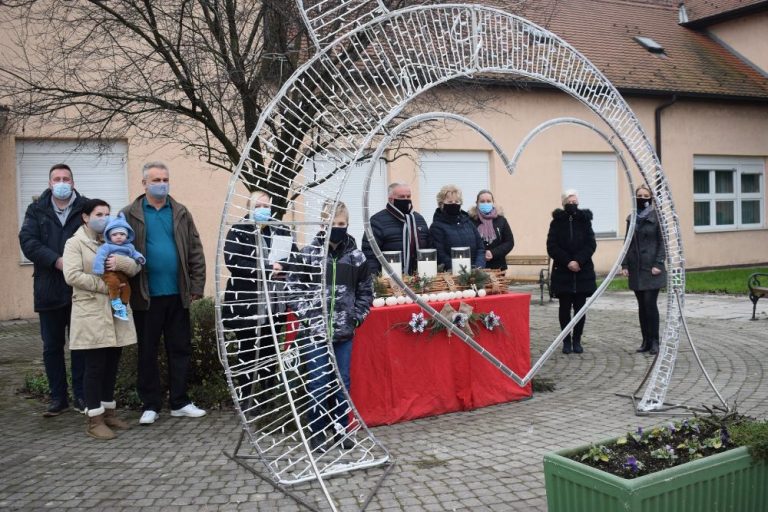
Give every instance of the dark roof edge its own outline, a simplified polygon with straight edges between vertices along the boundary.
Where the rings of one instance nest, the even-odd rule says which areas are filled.
[[[613,86],[623,95],[658,97],[668,97],[676,94],[679,99],[720,100],[724,101],[747,102],[768,103],[768,91],[762,96],[732,95],[726,94],[704,93],[681,91],[649,89],[630,87]],[[489,78],[476,76],[471,83],[492,86],[504,87],[515,86],[519,89],[544,89],[561,90],[544,82],[522,79],[510,80]],[[460,82],[464,81],[463,77],[454,80]]]
[[[768,1],[762,1],[748,5],[701,18],[699,18],[680,24],[685,27],[694,29],[698,29],[717,23],[729,20],[765,10],[768,10]]]
[[[649,96],[658,97],[662,96],[666,97],[676,95],[678,99],[709,100],[716,100],[740,102],[751,102],[768,103],[768,93],[764,96],[754,96],[734,95],[707,93],[688,92],[678,91],[665,91],[634,88],[616,87],[622,95]]]
[[[710,31],[706,31],[706,35],[718,44],[724,48],[751,68],[756,72],[763,76],[763,77],[768,78],[768,70],[764,70],[730,45],[728,44],[716,35]]]

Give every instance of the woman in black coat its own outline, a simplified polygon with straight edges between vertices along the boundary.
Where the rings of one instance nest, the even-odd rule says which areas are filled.
[[[477,229],[467,213],[461,210],[462,198],[461,191],[454,185],[446,185],[441,188],[437,195],[438,207],[434,214],[432,224],[429,229],[433,245],[436,250],[438,265],[442,265],[445,271],[450,271],[452,267],[451,249],[459,247],[470,247],[470,253],[471,267],[485,268],[485,250],[483,242]]]
[[[563,193],[562,199],[563,209],[559,208],[553,211],[547,241],[547,252],[553,260],[550,289],[559,300],[559,322],[562,330],[572,320],[571,310],[575,314],[583,307],[587,299],[596,289],[596,277],[592,260],[592,256],[596,249],[596,239],[591,225],[592,215],[591,210],[579,210],[578,196],[576,190],[568,190]],[[564,339],[562,352],[566,354],[583,352],[581,339],[586,317],[582,318]]]
[[[476,199],[476,206],[470,209],[469,214],[475,224],[484,243],[486,268],[506,270],[507,266],[505,257],[514,248],[514,238],[509,223],[494,204],[494,198],[492,192],[484,189],[479,192]]]
[[[622,264],[622,274],[628,278],[629,288],[634,291],[638,302],[638,310],[642,336],[642,344],[636,352],[649,352],[657,355],[659,346],[659,313],[657,303],[659,291],[666,283],[665,261],[666,251],[656,212],[653,206],[651,191],[647,186],[643,185],[636,190],[636,200],[637,204],[635,232]],[[627,230],[631,218],[627,218]]]
[[[230,273],[221,310],[223,326],[232,332],[239,345],[237,360],[230,363],[234,383],[239,387],[243,397],[250,396],[250,383],[258,379],[262,392],[277,385],[276,370],[276,355],[269,318],[271,312],[277,328],[281,329],[285,321],[285,285],[282,273],[290,258],[285,258],[270,264],[269,260],[275,237],[279,236],[290,239],[291,233],[284,227],[259,223],[272,221],[271,198],[267,193],[257,191],[252,194],[249,200],[250,213],[240,223],[233,225],[227,235],[224,247],[224,261]],[[268,306],[263,288],[261,264],[265,266],[272,302]],[[291,241],[291,255],[299,252]],[[261,235],[261,249],[259,245],[259,231]],[[258,374],[253,374],[258,366]]]

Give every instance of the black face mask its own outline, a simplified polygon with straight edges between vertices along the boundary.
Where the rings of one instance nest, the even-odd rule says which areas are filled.
[[[455,216],[459,214],[461,210],[461,205],[459,204],[444,204],[443,206],[443,210],[446,215]]]
[[[412,201],[409,199],[397,199],[396,197],[393,201],[393,206],[399,211],[405,215],[411,212],[412,206]]]
[[[651,199],[643,198],[636,198],[636,204],[637,210],[638,212],[642,211],[651,204]]]
[[[578,205],[574,204],[566,204],[564,207],[565,212],[569,214],[569,215],[573,215],[578,209]]]
[[[332,227],[330,234],[330,242],[336,244],[337,244],[346,239],[347,235],[347,227]]]

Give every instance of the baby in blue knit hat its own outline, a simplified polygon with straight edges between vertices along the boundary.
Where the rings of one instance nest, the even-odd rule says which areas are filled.
[[[129,320],[126,306],[130,301],[131,290],[127,275],[120,271],[105,271],[105,263],[108,257],[113,254],[122,255],[132,258],[142,266],[146,261],[143,255],[137,251],[132,244],[134,233],[121,212],[116,218],[110,220],[104,231],[105,242],[98,249],[93,265],[93,273],[101,276],[108,288],[112,307],[115,317],[121,320]]]

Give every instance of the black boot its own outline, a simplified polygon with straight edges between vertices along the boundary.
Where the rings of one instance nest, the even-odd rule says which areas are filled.
[[[650,342],[645,338],[644,338],[641,345],[636,351],[636,352],[641,353],[648,352],[650,349]]]
[[[563,344],[562,353],[566,354],[570,354],[572,351],[571,337],[569,336],[563,340]]]
[[[659,342],[656,340],[654,340],[650,342],[650,346],[649,353],[653,355],[658,354],[659,350]]]
[[[577,354],[579,354],[583,353],[583,347],[582,347],[580,339],[573,338],[573,352]]]

